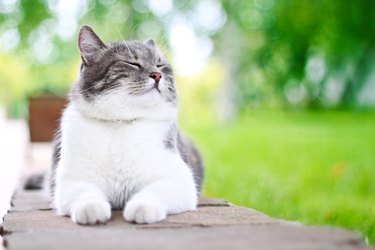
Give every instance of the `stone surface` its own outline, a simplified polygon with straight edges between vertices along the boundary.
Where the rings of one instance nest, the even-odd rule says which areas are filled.
[[[22,232],[10,235],[6,237],[7,244],[8,249],[86,249],[90,250],[101,249],[217,249],[308,249],[361,249],[358,237],[345,231],[322,228],[296,227],[287,227],[276,225],[271,227],[266,225],[251,225],[245,226],[233,226],[204,228],[200,227],[178,228],[143,229],[127,226],[120,228],[112,228],[103,226],[99,227],[90,227],[86,230],[55,230],[57,231],[44,230],[32,232]]]
[[[21,190],[17,190],[19,191],[16,191],[12,198],[11,207],[9,211],[10,212],[26,211],[33,210],[51,210],[51,201],[49,197],[42,192],[40,191],[28,191],[26,192]]]
[[[225,200],[202,198],[196,211],[169,216],[166,220],[160,223],[148,225],[139,225],[125,222],[120,211],[113,211],[112,218],[106,225],[80,226],[71,222],[70,218],[57,216],[50,206],[50,200],[37,191],[26,192],[18,190],[13,198],[11,211],[5,215],[1,230],[6,248],[11,250],[32,249],[137,249],[285,249],[366,249],[362,238],[358,235],[349,231],[338,229],[319,227],[309,227],[272,218],[252,209],[232,205]]]

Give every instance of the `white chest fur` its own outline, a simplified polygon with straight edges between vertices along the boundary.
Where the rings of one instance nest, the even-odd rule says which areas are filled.
[[[70,105],[64,113],[62,121],[62,133],[61,156],[56,175],[56,193],[55,206],[61,214],[71,214],[75,202],[80,199],[81,194],[86,192],[89,187],[94,187],[91,192],[101,192],[100,197],[108,202],[114,208],[122,208],[126,206],[126,202],[138,193],[142,195],[142,190],[148,190],[155,183],[166,182],[160,187],[156,186],[154,191],[150,189],[149,193],[162,191],[160,202],[165,209],[165,213],[176,213],[180,211],[194,209],[196,202],[197,196],[191,171],[177,153],[165,148],[164,141],[171,124],[165,121],[141,120],[129,122],[114,122],[102,121],[87,117],[83,115],[75,109],[74,105]],[[183,204],[176,202],[167,200],[180,195]],[[96,197],[96,194],[88,194],[88,197]],[[165,187],[166,183],[171,183],[171,187]],[[149,196],[148,192],[145,196]]]

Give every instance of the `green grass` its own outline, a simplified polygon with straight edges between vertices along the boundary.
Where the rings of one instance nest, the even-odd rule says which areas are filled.
[[[307,224],[340,226],[361,232],[370,244],[375,244],[375,113],[320,112],[257,112],[242,116],[239,120],[229,125],[210,124],[187,126],[187,130],[194,138],[203,152],[206,165],[205,194],[209,196],[223,197],[236,204],[251,207],[275,217],[301,221]]]

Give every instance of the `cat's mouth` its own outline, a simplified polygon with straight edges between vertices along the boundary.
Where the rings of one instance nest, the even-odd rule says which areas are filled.
[[[157,84],[155,84],[153,88],[156,89],[160,94],[161,92],[159,88],[159,85]]]
[[[155,90],[160,93],[161,93],[160,88],[159,90],[159,85],[155,83],[154,86],[153,86],[147,90],[146,90],[144,94],[150,93],[151,92]]]

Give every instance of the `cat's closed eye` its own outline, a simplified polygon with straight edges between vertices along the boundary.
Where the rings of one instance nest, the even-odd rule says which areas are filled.
[[[127,64],[137,68],[138,69],[142,67],[139,63],[126,61],[124,62],[127,63]]]
[[[165,66],[165,64],[164,64],[155,65],[159,68],[161,68]]]

